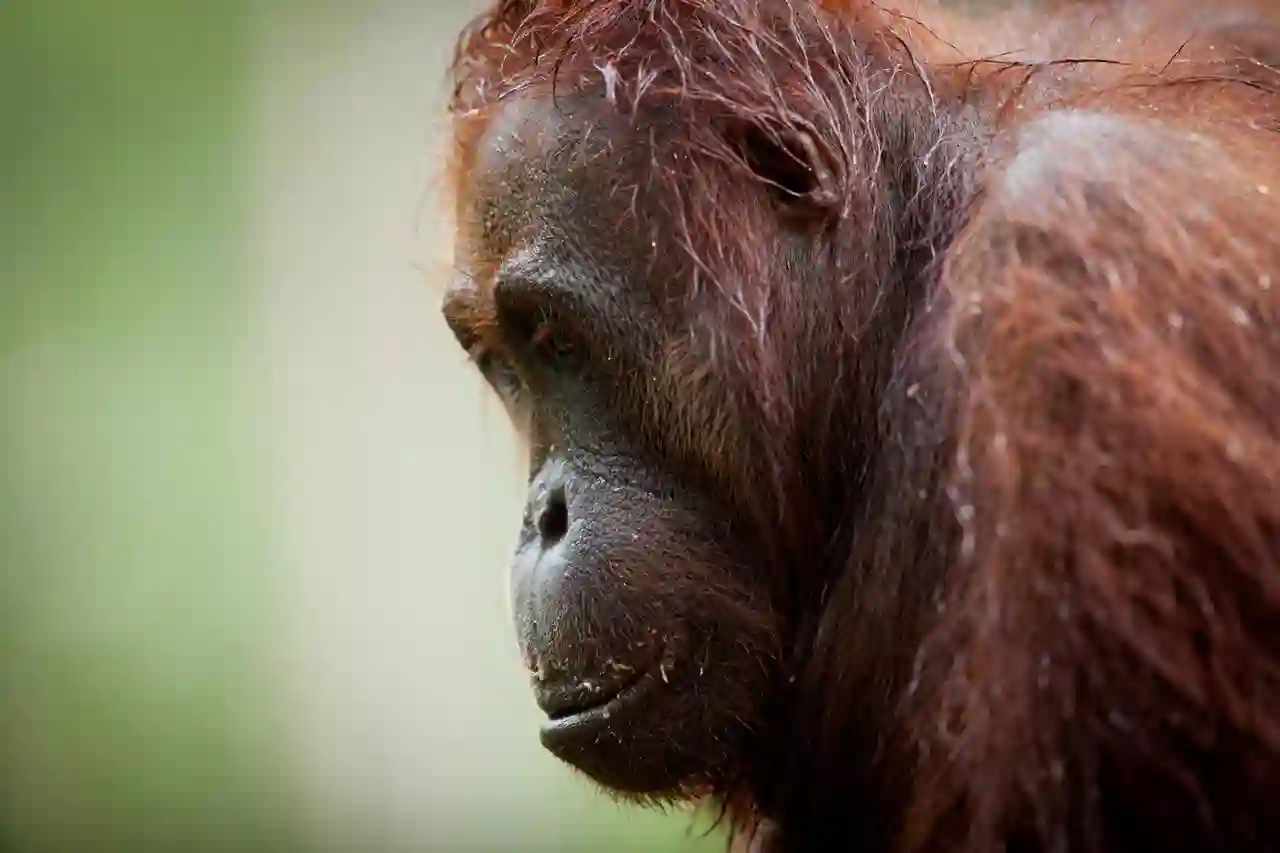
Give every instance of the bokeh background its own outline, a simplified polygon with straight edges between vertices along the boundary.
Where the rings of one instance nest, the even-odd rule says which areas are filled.
[[[469,0],[219,0],[11,0],[0,4],[0,850],[4,853],[149,853],[153,851],[697,851],[723,848],[704,817],[643,812],[611,802],[540,750],[535,711],[507,624],[505,572],[522,494],[520,454],[501,414],[463,362],[436,313],[450,265],[450,223],[438,197],[447,62],[454,34],[473,11]]]

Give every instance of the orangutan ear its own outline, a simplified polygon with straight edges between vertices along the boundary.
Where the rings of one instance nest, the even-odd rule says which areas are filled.
[[[828,154],[812,132],[803,128],[790,127],[779,129],[767,125],[748,123],[731,130],[730,140],[750,172],[770,189],[782,204],[793,209],[821,213],[835,213],[841,209],[843,202],[839,178]]]

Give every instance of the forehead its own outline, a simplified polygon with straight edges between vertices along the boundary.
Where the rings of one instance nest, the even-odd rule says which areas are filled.
[[[621,128],[618,118],[590,101],[525,96],[507,99],[494,109],[476,143],[472,168],[461,197],[463,222],[472,251],[489,258],[500,257],[541,236],[579,241],[615,230],[635,230],[633,198],[642,182],[635,166],[639,161],[634,129]]]
[[[508,98],[485,118],[459,189],[458,265],[467,273],[454,284],[483,315],[494,316],[496,291],[505,281],[520,289],[532,287],[598,328],[648,323],[648,331],[631,330],[633,340],[646,340],[668,310],[677,311],[668,291],[685,277],[683,255],[659,249],[670,246],[668,217],[662,215],[661,190],[649,177],[655,136],[647,127],[620,116],[604,100],[526,97]]]

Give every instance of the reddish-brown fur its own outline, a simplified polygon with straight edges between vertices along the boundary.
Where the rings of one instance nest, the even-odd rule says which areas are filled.
[[[652,416],[707,458],[733,459],[724,444],[742,435],[788,435],[791,445],[758,447],[759,472],[716,472],[762,520],[785,519],[778,553],[811,553],[827,519],[824,500],[846,499],[853,465],[867,465],[869,493],[846,544],[859,571],[795,595],[823,600],[819,618],[794,628],[813,648],[790,694],[789,739],[727,798],[736,823],[766,849],[823,850],[824,839],[915,851],[1280,849],[1280,270],[1280,3],[1064,3],[1056,15],[1024,10],[974,22],[854,0],[598,0],[501,0],[463,39],[457,62],[458,184],[465,195],[474,139],[504,94],[598,87],[625,113],[650,100],[678,104],[687,129],[653,157],[655,180],[664,181],[693,271],[688,298],[719,288],[709,310],[728,345],[712,348],[717,390],[692,393],[711,379],[677,343],[662,373],[663,399],[682,403]],[[726,176],[745,174],[726,129],[742,125],[808,145],[827,171],[811,204],[846,246],[841,269],[861,287],[904,262],[928,290],[910,298],[851,296],[839,316],[810,319],[806,329],[754,329],[784,277],[767,234]],[[847,409],[887,413],[885,459],[850,457]],[[902,346],[852,349],[873,322],[911,330]],[[865,170],[870,162],[915,194],[895,208]],[[815,416],[816,392],[836,386],[844,395]],[[838,371],[852,363],[867,379],[849,385]],[[835,461],[797,471],[797,458]],[[911,222],[885,221],[892,208]]]

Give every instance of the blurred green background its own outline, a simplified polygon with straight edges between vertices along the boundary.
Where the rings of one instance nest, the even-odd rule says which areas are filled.
[[[465,0],[127,2],[19,0],[0,4],[0,789],[0,852],[157,851],[690,851],[724,849],[703,820],[618,807],[545,754],[507,620],[504,575],[522,493],[519,455],[503,419],[466,366],[435,312],[449,263],[449,222],[436,197],[450,40],[472,11]]]

